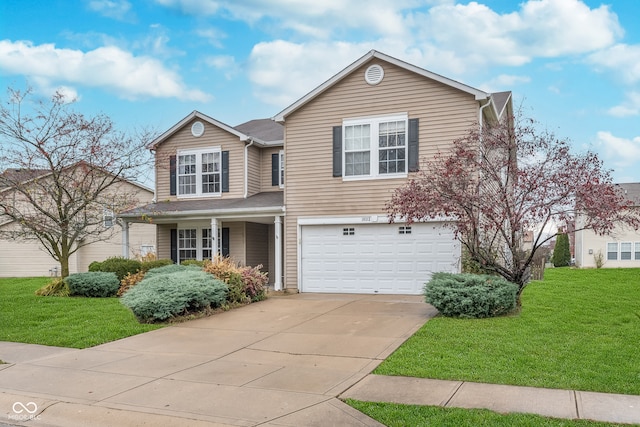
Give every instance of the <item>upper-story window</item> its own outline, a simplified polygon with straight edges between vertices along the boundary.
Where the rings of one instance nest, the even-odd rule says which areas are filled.
[[[408,168],[407,156],[408,148],[408,120],[406,115],[398,115],[369,118],[344,120],[343,125],[342,164],[344,165],[343,176],[347,179],[393,177],[406,176]]]
[[[280,188],[284,188],[284,176],[285,172],[284,157],[284,150],[280,150],[279,153],[279,186]]]
[[[221,151],[218,147],[210,149],[179,151],[177,157],[177,196],[197,196],[221,194],[222,173],[221,160]]]

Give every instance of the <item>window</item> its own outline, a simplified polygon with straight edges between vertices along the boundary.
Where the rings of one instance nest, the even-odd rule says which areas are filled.
[[[640,242],[635,242],[635,250],[634,259],[636,260],[640,260]]]
[[[206,229],[202,229],[202,260],[207,259],[212,260],[212,248],[211,229]]]
[[[403,235],[406,234],[411,234],[411,226],[400,226],[398,230],[399,230],[399,234]]]
[[[352,227],[345,227],[347,228],[343,228],[343,235],[346,236],[350,236],[355,235],[355,229]]]
[[[209,149],[205,150],[200,150],[182,151],[178,152],[177,161],[177,196],[191,196],[214,195],[221,193],[221,185],[222,181],[221,168],[221,151],[218,149]]]
[[[178,249],[179,261],[191,259],[197,259],[197,239],[196,235],[197,231],[196,229],[182,229],[178,231]]]
[[[407,115],[399,115],[374,118],[345,120],[343,124],[343,154],[344,178],[368,178],[405,176],[407,172]]]
[[[618,256],[618,244],[616,243],[608,243],[607,246],[607,260],[616,260],[618,259],[617,254]]]
[[[155,247],[154,245],[146,244],[142,244],[140,247],[140,255],[141,257],[145,257],[151,254],[155,254]]]
[[[632,258],[632,243],[628,242],[622,242],[624,243],[620,243],[620,259],[623,260],[631,260]]]
[[[112,209],[104,208],[103,211],[103,226],[106,228],[112,228],[115,222],[115,215]]]

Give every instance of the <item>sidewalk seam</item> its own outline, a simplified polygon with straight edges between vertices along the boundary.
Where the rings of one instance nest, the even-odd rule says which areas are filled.
[[[448,407],[449,404],[451,400],[452,400],[463,385],[466,382],[462,381],[461,381],[454,391],[451,394],[447,400],[442,403],[441,404],[440,406],[444,407]]]

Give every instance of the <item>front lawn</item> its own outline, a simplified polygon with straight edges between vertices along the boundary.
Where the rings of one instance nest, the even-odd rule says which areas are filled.
[[[348,399],[346,403],[388,427],[403,427],[407,426],[418,427],[436,426],[441,427],[474,427],[478,426],[505,427],[611,427],[622,425],[584,420],[572,420],[543,417],[538,415],[518,413],[502,414],[484,409],[467,409],[385,403],[365,402]]]
[[[51,297],[36,296],[34,292],[48,282],[50,278],[1,278],[0,283],[0,341],[6,341],[76,348],[86,348],[159,328],[164,325],[140,324],[129,310],[121,304],[117,298]]]
[[[375,370],[374,374],[406,376],[491,383],[640,395],[640,352],[638,346],[640,331],[640,269],[607,269],[579,270],[564,268],[546,270],[544,281],[532,282],[522,294],[522,312],[512,316],[488,319],[457,319],[437,317],[427,322],[421,329]]]

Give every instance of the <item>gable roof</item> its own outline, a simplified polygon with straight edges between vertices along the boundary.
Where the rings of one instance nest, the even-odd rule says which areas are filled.
[[[182,128],[193,119],[197,118],[217,127],[238,137],[240,141],[245,142],[243,141],[253,140],[257,143],[263,145],[267,145],[266,142],[259,138],[251,136],[242,132],[235,128],[206,115],[196,110],[195,110],[148,144],[147,148],[154,151],[158,146]]]
[[[375,50],[371,50],[366,54],[323,83],[279,113],[274,116],[273,120],[281,123],[285,121],[286,117],[327,90],[350,74],[352,72],[371,59],[376,58],[390,63],[404,69],[473,95],[478,101],[491,99],[491,94],[472,87],[400,60]],[[499,117],[497,110],[495,115]],[[505,104],[502,104],[503,109]]]
[[[15,168],[11,169],[7,169],[0,174],[0,192],[11,191],[13,186],[17,184],[24,185],[37,178],[46,177],[52,174],[52,170],[40,169],[20,169]],[[109,172],[85,161],[79,161],[71,165],[64,167],[65,170],[74,168],[84,164],[92,168],[101,169],[105,174],[114,175]],[[146,186],[136,182],[123,178],[119,178],[120,181],[126,182],[132,185],[153,194],[153,190]]]
[[[633,202],[634,206],[640,206],[640,183],[619,183],[614,185],[619,188],[627,199]]]
[[[269,145],[279,145],[283,144],[284,138],[284,126],[281,124],[276,122],[269,118],[264,119],[257,119],[246,122],[236,126],[235,129],[244,134],[258,139]]]

